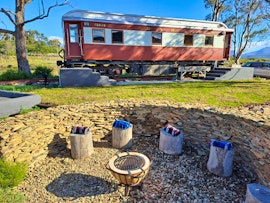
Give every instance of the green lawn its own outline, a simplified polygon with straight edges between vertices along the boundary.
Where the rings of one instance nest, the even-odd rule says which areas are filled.
[[[143,99],[148,100],[152,99],[159,100],[167,100],[175,102],[180,102],[192,104],[196,104],[199,103],[212,106],[229,106],[234,107],[251,104],[256,104],[270,102],[270,80],[266,80],[254,79],[256,80],[244,81],[235,81],[205,82],[207,81],[197,82],[171,83],[165,84],[152,84],[142,85],[122,86],[100,87],[74,88],[39,88],[31,86],[0,86],[0,89],[12,90],[32,93],[41,95],[43,105],[44,104],[58,105],[69,104],[77,104],[85,102],[98,101],[106,101],[124,99]]]

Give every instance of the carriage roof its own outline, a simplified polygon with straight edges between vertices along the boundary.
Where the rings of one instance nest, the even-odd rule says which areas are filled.
[[[170,18],[150,16],[135,15],[125,14],[114,13],[102,12],[96,12],[81,10],[73,10],[63,15],[62,20],[65,21],[67,20],[72,21],[87,21],[107,23],[128,24],[136,25],[155,26],[171,27],[180,28],[200,29],[209,30],[219,30],[229,32],[233,32],[233,30],[228,28],[224,23],[218,22],[198,20],[183,19],[177,18]]]

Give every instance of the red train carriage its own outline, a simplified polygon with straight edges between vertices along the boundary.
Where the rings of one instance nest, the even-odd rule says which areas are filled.
[[[110,64],[119,65],[142,64],[168,64],[201,65],[212,65],[216,62],[219,63],[229,58],[231,36],[234,30],[228,28],[225,24],[218,22],[156,17],[107,13],[78,10],[67,12],[63,17],[64,37],[65,48],[64,49],[64,62],[58,60],[57,64],[66,67],[88,66],[90,64]]]

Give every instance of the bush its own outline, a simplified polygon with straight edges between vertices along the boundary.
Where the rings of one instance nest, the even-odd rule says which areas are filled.
[[[28,74],[22,71],[10,69],[11,70],[8,70],[0,75],[0,80],[11,80],[26,79],[31,78],[31,75]]]
[[[54,69],[43,66],[40,66],[36,67],[33,73],[34,76],[39,77],[49,77],[53,76],[51,74],[53,70]]]
[[[8,162],[2,159],[0,159],[0,186],[1,188],[5,188],[17,186],[20,182],[22,182],[26,175],[27,168],[26,164],[22,163],[16,163]]]

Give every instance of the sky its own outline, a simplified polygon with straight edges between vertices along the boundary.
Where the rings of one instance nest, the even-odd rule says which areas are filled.
[[[63,38],[62,20],[62,16],[69,11],[79,9],[93,11],[128,14],[144,15],[149,16],[167,17],[188,19],[205,20],[205,16],[211,12],[211,10],[204,7],[204,0],[132,0],[134,1],[126,0],[69,0],[70,4],[66,6],[53,8],[50,13],[49,17],[41,20],[36,21],[26,24],[25,29],[28,30],[36,30],[50,39],[58,38],[61,42]],[[34,0],[26,6],[25,17],[25,21],[33,18],[40,14],[41,10],[41,0]],[[267,46],[270,46],[270,39],[266,39],[265,41],[253,43],[251,47],[247,52],[255,51]],[[7,18],[7,17],[0,13],[0,28],[14,30],[14,28]],[[5,8],[3,9],[14,11],[15,4],[15,0],[2,0],[0,3],[0,8]],[[61,3],[65,0],[44,0],[46,9],[50,6],[55,4],[55,2]]]

